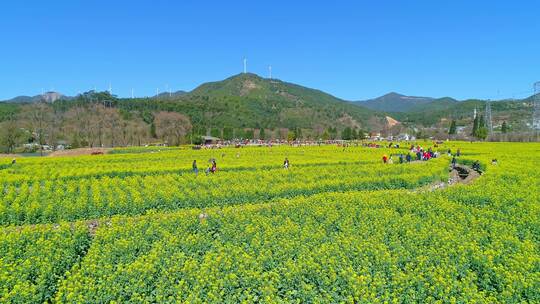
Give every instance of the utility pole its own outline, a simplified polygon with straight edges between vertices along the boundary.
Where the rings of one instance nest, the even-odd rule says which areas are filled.
[[[486,111],[485,109],[486,115],[486,124],[488,131],[488,135],[491,135],[493,131],[492,119],[491,108],[491,101],[488,99],[486,103]]]

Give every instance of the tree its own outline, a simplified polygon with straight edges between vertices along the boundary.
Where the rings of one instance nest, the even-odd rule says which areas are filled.
[[[156,127],[154,122],[152,120],[152,123],[150,125],[150,136],[153,138],[157,138]]]
[[[211,136],[215,137],[220,138],[222,137],[221,132],[222,131],[218,128],[212,128],[211,131]]]
[[[472,130],[471,135],[476,137],[477,135],[477,134],[479,127],[479,118],[477,115],[474,119],[473,123],[473,127]]]
[[[164,140],[166,140],[174,145],[178,145],[182,143],[182,138],[188,134],[191,131],[192,127],[191,123],[188,117],[176,112],[168,112],[162,111],[155,114],[155,120],[157,135]]]
[[[298,140],[302,139],[302,132],[301,128],[297,127],[294,132],[294,140],[295,140],[299,139]]]
[[[337,128],[333,127],[335,128],[329,127],[331,128],[328,128],[327,132],[329,135],[329,139],[336,139],[337,135]]]
[[[86,104],[73,107],[64,113],[64,129],[72,136],[68,136],[72,139],[72,147],[78,147],[93,146],[93,132],[92,130],[95,124],[94,119],[97,115],[93,105]]]
[[[244,133],[246,139],[254,139],[254,131],[253,129],[249,129],[248,131],[247,129]]]
[[[484,117],[481,115],[476,117],[473,123],[473,130],[472,135],[479,139],[483,139],[487,138],[488,132],[486,126]]]
[[[28,108],[26,119],[27,128],[31,131],[33,137],[33,141],[39,145],[40,151],[40,155],[43,156],[43,147],[46,143],[46,133],[47,123],[50,122],[51,112],[51,108],[44,102],[41,101],[37,103],[32,105],[31,104]]]
[[[278,135],[281,140],[286,140],[288,139],[289,131],[287,128],[280,128],[278,131]]]
[[[203,143],[203,139],[202,136],[198,135],[194,135],[192,139],[192,143],[195,145],[200,145]]]
[[[352,138],[352,129],[349,127],[347,127],[342,131],[341,135],[341,139],[346,140],[351,140]]]
[[[483,115],[481,115],[479,121],[478,126],[479,128],[486,127],[486,123]]]
[[[295,132],[293,131],[288,131],[287,136],[287,140],[289,141],[291,141],[295,140],[296,136]]]
[[[501,132],[503,133],[507,133],[508,131],[508,127],[506,121],[503,121],[501,128]]]
[[[121,126],[121,118],[118,109],[114,108],[106,108],[106,107],[102,109],[102,121],[108,133],[110,140],[110,146],[113,147],[117,144],[119,130],[118,130]]]
[[[232,140],[234,135],[234,131],[233,128],[229,127],[224,127],[223,130],[223,139],[226,140]]]
[[[456,120],[452,120],[448,133],[450,135],[455,135],[457,132]]]
[[[245,133],[244,129],[235,129],[234,132],[234,138],[241,139],[245,139]]]
[[[5,153],[12,153],[15,147],[19,144],[22,137],[22,132],[17,123],[15,119],[10,119],[1,123],[0,124],[0,145]]]
[[[367,137],[367,132],[362,129],[360,129],[359,131],[358,129],[357,139],[363,140],[364,139]]]
[[[354,140],[358,139],[358,135],[357,130],[355,127],[353,130],[352,128],[352,136],[351,134],[352,139],[356,139]]]
[[[487,138],[488,132],[488,131],[486,127],[480,127],[477,131],[477,133],[476,137],[483,140]]]

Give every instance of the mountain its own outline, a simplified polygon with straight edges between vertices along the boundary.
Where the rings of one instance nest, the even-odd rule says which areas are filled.
[[[247,73],[235,75],[220,81],[204,83],[190,92],[177,97],[147,101],[143,99],[133,100],[123,99],[117,104],[128,109],[138,109],[142,111],[148,108],[178,112],[188,115],[194,124],[212,127],[218,127],[227,126],[239,128],[299,128],[322,129],[335,126],[342,128],[347,126],[359,128],[375,128],[384,123],[384,115],[364,107],[355,105],[319,90],[309,88],[275,79],[263,78],[255,74]]]
[[[4,100],[0,102],[7,103],[32,103],[38,101],[38,96],[29,96],[21,95],[23,96],[18,96],[8,100]]]
[[[468,126],[472,125],[473,115],[475,108],[479,115],[485,115],[486,100],[470,99],[457,102],[450,100],[440,99],[442,100],[436,100],[421,107],[416,107],[408,112],[391,113],[396,119],[409,125],[422,126],[448,127],[451,120],[455,119],[459,126]],[[505,121],[512,126],[512,131],[526,131],[531,129],[529,125],[532,118],[532,96],[522,100],[511,100],[495,101],[491,102],[492,121],[495,128],[499,126]]]
[[[459,126],[469,126],[474,108],[482,115],[485,107],[485,101],[475,99],[460,101],[447,97],[443,98],[417,97],[391,93],[368,101],[350,102],[336,97],[322,91],[275,79],[264,78],[255,74],[248,73],[235,75],[223,80],[204,83],[189,92],[179,91],[172,94],[162,93],[158,97],[144,98],[119,98],[106,92],[89,92],[73,97],[68,97],[56,92],[50,92],[36,96],[21,96],[0,104],[0,121],[19,113],[26,111],[25,103],[31,103],[45,98],[57,110],[66,112],[75,107],[84,107],[96,103],[117,109],[123,118],[132,121],[142,121],[150,126],[154,121],[154,115],[160,111],[180,113],[188,117],[194,128],[208,129],[229,127],[239,129],[251,128],[260,129],[298,128],[311,130],[320,135],[325,129],[350,127],[373,131],[382,130],[392,124],[408,127],[433,127],[446,128],[450,120],[456,119]],[[532,114],[531,97],[521,100],[508,100],[493,102],[491,108],[495,127],[504,121],[510,124],[514,130],[526,130]]]
[[[159,98],[157,99],[164,98],[175,98],[181,96],[182,96],[188,93],[188,92],[181,90],[173,92],[165,92],[161,93],[156,96],[152,97],[155,98]]]
[[[404,112],[426,112],[442,110],[450,108],[455,106],[459,104],[459,101],[449,97],[445,97],[441,98],[433,99],[430,101],[425,103],[417,104],[411,107],[406,111],[401,111]]]
[[[8,100],[0,101],[0,102],[11,103],[32,103],[42,101],[42,100],[46,102],[51,103],[57,100],[63,99],[64,98],[68,98],[60,93],[51,91],[47,92],[44,93],[44,94],[32,96],[18,96]]]
[[[393,92],[387,94],[374,99],[359,101],[353,103],[359,105],[378,111],[393,112],[406,112],[410,110],[415,107],[429,103],[436,99],[429,97],[424,97],[408,96],[400,94]]]

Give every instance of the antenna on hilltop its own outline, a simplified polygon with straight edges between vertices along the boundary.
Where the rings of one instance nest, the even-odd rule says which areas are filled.
[[[159,88],[156,88],[156,97],[158,97],[159,93]]]
[[[112,94],[112,85],[110,81],[109,86],[109,94],[113,95]]]
[[[268,68],[269,70],[269,79],[272,79],[272,67],[270,64]]]
[[[133,100],[134,96],[134,90],[135,89],[131,88],[131,97]]]
[[[247,72],[247,59],[245,58],[244,57],[243,62],[244,68],[243,73],[246,74]]]

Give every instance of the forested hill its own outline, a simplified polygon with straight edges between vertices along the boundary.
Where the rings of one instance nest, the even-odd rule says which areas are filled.
[[[437,99],[429,103],[413,108],[407,112],[401,112],[389,113],[394,117],[401,122],[417,126],[436,126],[442,123],[447,124],[449,120],[454,120],[458,121],[458,125],[470,125],[472,122],[474,110],[477,110],[478,115],[485,115],[486,100],[470,99],[457,102],[454,100],[447,100],[443,99]],[[513,131],[529,131],[532,114],[532,97],[520,100],[511,100],[495,101],[491,102],[491,108],[493,124],[500,127],[504,121],[512,127]]]
[[[296,128],[323,129],[329,127],[349,127],[363,128],[378,127],[384,116],[366,108],[356,106],[321,91],[273,79],[262,78],[254,74],[249,73],[236,75],[221,81],[205,83],[186,94],[172,98],[148,99],[122,99],[117,103],[121,109],[142,111],[153,110],[162,110],[179,112],[189,116],[193,124],[211,127],[262,128]]]
[[[135,145],[156,142],[166,142],[176,144],[188,142],[201,135],[210,135],[226,138],[309,138],[336,138],[341,131],[346,130],[351,134],[358,134],[362,131],[381,130],[386,122],[384,114],[352,104],[320,91],[274,79],[266,79],[253,74],[240,74],[221,81],[203,84],[192,91],[163,94],[149,98],[119,98],[106,92],[90,91],[77,96],[46,102],[46,100],[18,103],[0,102],[0,145],[8,152],[26,142],[54,145],[60,142],[76,147],[83,146],[102,146]]]
[[[8,147],[7,151],[22,143],[37,142],[53,145],[61,141],[73,146],[98,146],[133,145],[164,141],[174,144],[191,141],[195,136],[211,134],[218,137],[255,138],[335,138],[372,131],[386,133],[391,126],[393,134],[418,132],[419,128],[436,129],[446,135],[451,120],[456,120],[458,127],[471,126],[474,108],[482,115],[486,101],[476,100],[458,101],[448,98],[414,100],[416,104],[408,107],[406,112],[381,112],[363,107],[335,97],[324,92],[275,79],[262,78],[254,74],[247,73],[236,75],[221,81],[205,83],[190,92],[178,92],[160,95],[149,98],[119,98],[106,92],[87,92],[74,97],[60,97],[28,102],[0,102],[0,147]],[[527,131],[532,111],[530,99],[515,101],[500,101],[492,103],[493,125],[497,131],[505,121],[512,131]],[[51,92],[52,97],[63,96],[58,93]],[[400,104],[409,99],[400,97]]]

